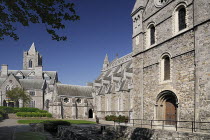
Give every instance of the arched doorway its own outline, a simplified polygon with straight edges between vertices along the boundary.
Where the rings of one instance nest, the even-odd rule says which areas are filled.
[[[176,94],[171,91],[167,91],[169,90],[165,91],[164,91],[160,93],[157,97],[156,106],[156,119],[159,120],[168,120],[165,123],[165,124],[170,125],[175,125],[176,123],[175,121],[177,120],[177,116],[178,100]]]
[[[18,107],[19,109],[19,101],[16,101],[15,103],[15,107]]]
[[[7,106],[7,104],[5,100],[3,102],[3,106]]]
[[[9,102],[8,105],[8,107],[14,107],[14,102]]]
[[[88,118],[93,118],[93,110],[91,109],[89,109],[88,116]]]

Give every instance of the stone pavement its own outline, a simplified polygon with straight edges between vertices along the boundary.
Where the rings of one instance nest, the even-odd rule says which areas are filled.
[[[30,127],[31,126],[27,125],[18,124],[16,119],[6,119],[1,122],[0,123],[0,140],[14,140],[14,134],[17,132],[25,132],[30,131]]]

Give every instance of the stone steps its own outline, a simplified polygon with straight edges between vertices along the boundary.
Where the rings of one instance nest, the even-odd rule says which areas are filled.
[[[15,115],[17,114],[8,114],[8,118],[11,119],[17,119],[19,118]]]

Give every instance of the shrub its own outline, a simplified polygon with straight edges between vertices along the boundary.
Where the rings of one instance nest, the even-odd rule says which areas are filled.
[[[0,111],[2,111],[6,113],[16,113],[18,109],[18,108],[13,107],[15,108],[11,107],[0,106]]]
[[[20,110],[17,112],[39,112],[41,110],[37,108],[23,107],[18,109]]]
[[[52,117],[52,114],[48,113],[32,112],[18,112],[15,114],[19,117]]]
[[[72,124],[70,122],[64,121],[46,121],[42,122],[44,125],[44,130],[49,132],[54,135],[56,135],[58,128],[59,124],[60,125],[70,126]]]
[[[37,112],[44,113],[48,113],[48,111],[44,110],[36,110],[38,111],[34,111]]]
[[[36,112],[45,113],[49,113],[45,110],[41,110],[37,108],[25,107],[20,108],[14,107],[10,107],[0,106],[0,111],[4,111],[6,113],[10,113],[25,112]]]
[[[115,121],[117,118],[117,116],[113,115],[107,115],[105,118],[106,121]]]
[[[110,121],[121,122],[128,122],[128,118],[129,119],[127,116],[123,116],[119,115],[120,116],[111,115],[107,115],[105,118],[106,121]]]

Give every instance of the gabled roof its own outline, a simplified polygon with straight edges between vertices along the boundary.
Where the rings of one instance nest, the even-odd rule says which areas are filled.
[[[2,85],[6,79],[7,78],[0,78],[0,85]]]
[[[57,91],[58,95],[74,96],[79,97],[92,97],[92,91],[93,91],[92,87],[88,86],[83,86],[71,85],[61,84],[57,84]]]

